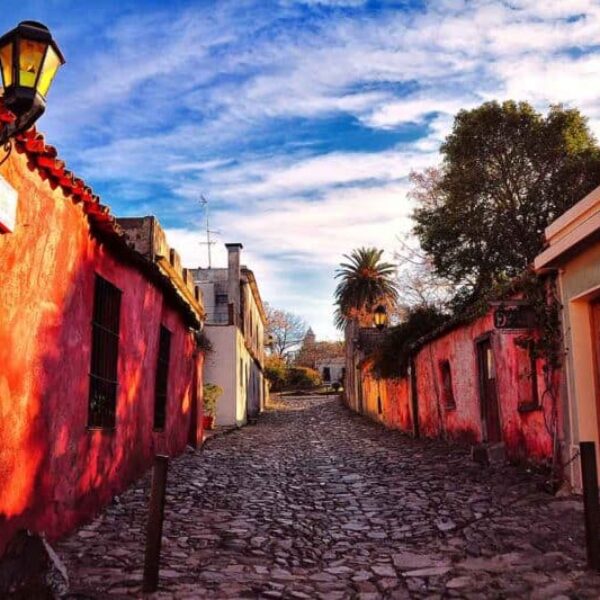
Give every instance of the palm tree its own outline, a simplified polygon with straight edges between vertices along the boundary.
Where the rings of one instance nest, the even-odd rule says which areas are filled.
[[[352,251],[350,255],[343,255],[347,262],[341,263],[335,274],[336,279],[340,279],[334,294],[337,307],[335,319],[337,328],[342,329],[348,321],[362,312],[372,312],[377,304],[394,305],[398,296],[396,284],[392,277],[395,271],[395,265],[382,261],[383,250],[372,247],[368,248],[362,247]]]

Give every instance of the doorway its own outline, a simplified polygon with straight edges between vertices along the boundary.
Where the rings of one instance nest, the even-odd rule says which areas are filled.
[[[491,337],[488,336],[477,343],[477,351],[478,373],[482,419],[483,423],[484,436],[484,441],[490,443],[502,442],[502,436],[498,403],[497,397],[496,374],[494,356],[491,343]]]

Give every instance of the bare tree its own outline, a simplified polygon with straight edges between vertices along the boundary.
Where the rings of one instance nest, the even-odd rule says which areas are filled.
[[[446,279],[436,274],[432,261],[417,244],[415,239],[407,235],[397,237],[398,247],[394,253],[394,258],[397,265],[398,291],[399,295],[396,319],[401,321],[407,308],[413,308],[419,306],[427,306],[441,310],[445,308],[456,292],[456,286]]]
[[[301,345],[307,330],[307,326],[304,320],[299,316],[293,313],[266,305],[267,321],[267,336],[269,336],[272,342],[272,354],[280,358],[286,358],[292,349]]]

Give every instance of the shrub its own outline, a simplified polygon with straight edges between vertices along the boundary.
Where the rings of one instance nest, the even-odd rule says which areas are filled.
[[[321,385],[321,380],[319,374],[315,370],[305,367],[288,367],[286,376],[285,385],[286,388],[295,389],[313,388]]]
[[[213,346],[211,341],[204,330],[195,333],[195,338],[196,346],[198,350],[204,354],[209,354],[213,352]]]
[[[268,356],[265,362],[264,374],[271,384],[271,389],[274,391],[279,391],[284,387],[287,373],[287,367],[284,360],[275,356]]]
[[[217,401],[222,394],[223,390],[220,386],[211,383],[207,383],[203,385],[203,392],[204,414],[208,416],[216,416],[216,405]]]
[[[427,306],[421,306],[410,309],[407,313],[405,321],[389,330],[386,336],[375,354],[374,359],[373,371],[376,376],[384,378],[398,378],[406,375],[413,346],[419,339],[433,331],[448,321],[448,316],[440,312],[435,308]]]

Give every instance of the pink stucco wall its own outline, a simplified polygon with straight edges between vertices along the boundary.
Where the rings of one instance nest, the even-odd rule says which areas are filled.
[[[167,305],[162,291],[149,282],[139,270],[125,263],[93,237],[80,204],[76,205],[27,166],[26,156],[13,153],[0,172],[19,192],[17,224],[14,233],[0,235],[0,550],[15,530],[22,527],[46,532],[50,538],[59,536],[90,517],[150,466],[154,452],[176,455],[184,449],[188,439],[198,435],[201,412],[195,405],[202,371],[192,335],[179,312]],[[87,430],[92,314],[95,272],[122,289],[118,375],[117,417],[115,430]],[[160,323],[172,332],[166,431],[153,433],[154,388]]]
[[[553,427],[554,417],[552,398],[544,390],[543,364],[541,360],[536,361],[537,387],[540,406],[534,410],[525,411],[521,409],[532,396],[532,386],[530,377],[531,365],[528,353],[515,342],[523,333],[494,330],[492,311],[485,316],[451,330],[423,346],[415,355],[416,380],[420,435],[470,443],[482,442],[483,436],[476,343],[483,336],[490,334],[496,372],[496,389],[498,400],[502,437],[508,457],[514,460],[546,461],[552,457],[554,432],[562,430],[559,413],[557,427]],[[413,431],[410,376],[395,380],[376,381],[371,371],[372,362],[368,360],[362,364],[361,373],[364,412],[389,426],[409,432]],[[450,361],[455,408],[448,408],[443,401],[440,362]],[[377,409],[378,390],[382,398],[383,408],[381,415]],[[561,406],[558,397],[555,404]]]

